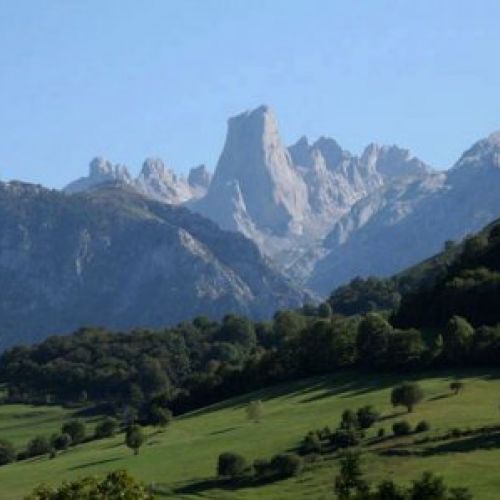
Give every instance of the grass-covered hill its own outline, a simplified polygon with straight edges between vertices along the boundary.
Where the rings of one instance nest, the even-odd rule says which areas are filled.
[[[288,479],[265,482],[255,486],[229,484],[215,480],[218,454],[228,451],[239,453],[249,461],[296,449],[308,431],[328,426],[334,430],[344,409],[373,405],[381,414],[380,421],[368,430],[360,445],[362,466],[370,483],[389,478],[405,486],[426,470],[437,472],[451,485],[468,487],[476,500],[495,500],[500,486],[497,470],[500,457],[500,415],[498,409],[500,382],[498,371],[453,372],[421,374],[416,378],[424,391],[424,399],[410,415],[402,408],[394,409],[390,403],[390,393],[393,386],[401,381],[401,377],[392,375],[364,376],[347,372],[277,385],[178,417],[163,432],[151,427],[144,428],[147,438],[137,457],[125,446],[123,432],[111,438],[92,441],[61,452],[54,458],[43,456],[0,467],[1,499],[20,499],[41,481],[52,484],[118,469],[126,469],[134,476],[153,486],[159,498],[270,499],[334,499],[333,484],[339,466],[339,454],[327,450],[306,464],[301,475]],[[45,411],[6,405],[0,408],[0,438],[15,432],[22,440],[41,432],[52,432]],[[432,428],[428,431],[396,438],[392,434],[392,424],[406,418],[413,427],[421,420],[426,420]],[[244,409],[248,401],[262,400],[262,415],[258,422],[249,420]],[[458,377],[465,383],[465,388],[458,396],[450,393],[449,384]],[[385,438],[377,438],[380,428],[385,429]]]

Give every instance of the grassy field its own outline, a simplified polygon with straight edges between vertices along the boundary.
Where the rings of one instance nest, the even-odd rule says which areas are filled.
[[[359,377],[349,373],[336,376],[321,377],[278,386],[177,418],[165,432],[147,429],[148,438],[138,457],[123,445],[123,435],[82,445],[63,453],[51,460],[44,457],[0,467],[0,499],[20,499],[39,482],[54,483],[91,474],[101,474],[109,470],[126,469],[137,477],[162,489],[165,498],[250,499],[263,498],[278,499],[333,499],[333,481],[338,465],[334,456],[328,456],[316,463],[309,465],[302,476],[253,488],[226,490],[212,484],[218,454],[224,451],[236,451],[249,459],[264,458],[294,448],[308,430],[329,426],[335,428],[343,409],[372,404],[383,413],[384,419],[368,432],[368,437],[373,436],[380,427],[385,427],[388,434],[394,421],[402,417],[402,410],[395,411],[389,404],[390,390],[401,378],[392,376]],[[363,447],[363,465],[370,482],[390,477],[405,485],[426,469],[442,474],[450,485],[470,487],[476,499],[497,499],[500,488],[500,433],[488,436],[471,436],[455,440],[432,443],[415,447],[412,443],[415,437],[388,440],[382,444]],[[429,375],[419,379],[425,391],[425,399],[408,418],[413,425],[424,418],[432,424],[430,435],[440,434],[454,427],[476,427],[500,423],[500,373],[459,373],[466,385],[465,392],[451,397],[448,387],[456,373]],[[59,427],[57,419],[68,416],[64,410],[6,406],[0,409],[0,436],[22,443],[35,434],[48,433]],[[245,402],[259,398],[264,402],[264,415],[260,423],[248,422],[244,410]],[[422,455],[398,456],[384,453],[399,448],[417,450]]]
[[[36,406],[19,404],[5,405],[0,405],[0,438],[5,438],[13,443],[18,451],[24,448],[29,440],[36,436],[42,435],[49,437],[54,433],[60,433],[61,426],[64,421],[77,417],[77,411],[66,409],[56,406]],[[91,418],[79,418],[87,424],[88,432],[93,432],[95,425],[103,417],[93,417]]]

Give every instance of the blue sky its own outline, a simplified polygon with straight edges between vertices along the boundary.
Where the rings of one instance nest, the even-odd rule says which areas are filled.
[[[223,144],[227,117],[266,102],[276,111],[284,141],[289,144],[305,133],[312,138],[322,135],[334,136],[343,146],[357,153],[369,142],[398,143],[436,167],[448,167],[470,143],[500,127],[500,2],[493,0],[468,1],[454,0],[352,0],[347,1],[322,0],[160,0],[134,1],[21,0],[2,3],[0,13],[0,179],[16,178],[58,187],[86,172],[89,160],[97,154],[127,165],[136,173],[146,156],[159,156],[179,172],[203,162],[213,169]]]

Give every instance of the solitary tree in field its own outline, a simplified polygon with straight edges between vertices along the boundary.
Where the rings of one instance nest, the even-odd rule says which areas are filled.
[[[126,437],[125,442],[127,446],[133,450],[135,455],[139,455],[139,450],[145,440],[144,435],[139,425],[133,425],[129,427],[126,433]]]
[[[463,382],[459,381],[454,381],[450,383],[450,390],[452,390],[456,396],[460,391],[461,393],[464,389],[465,384]]]
[[[391,395],[391,402],[394,407],[398,406],[402,406],[406,407],[408,412],[412,412],[415,405],[419,403],[423,398],[423,391],[417,383],[413,382],[405,382],[393,388]]]
[[[247,406],[245,412],[246,410],[247,418],[250,420],[255,422],[259,422],[262,417],[263,413],[263,406],[261,401],[259,400],[254,400],[256,401],[251,401]]]

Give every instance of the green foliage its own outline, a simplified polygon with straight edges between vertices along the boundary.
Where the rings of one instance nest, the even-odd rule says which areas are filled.
[[[104,479],[99,479],[93,476],[85,477],[72,482],[66,482],[61,486],[54,488],[42,485],[36,488],[31,494],[26,497],[26,500],[112,500],[120,499],[129,500],[153,500],[153,495],[147,492],[144,486],[136,480],[125,471],[115,471],[107,474]]]
[[[380,413],[374,409],[372,405],[368,405],[358,409],[356,413],[358,422],[361,429],[365,429],[369,428],[380,419]]]
[[[351,447],[356,446],[361,442],[361,435],[359,431],[355,429],[345,429],[339,428],[330,436],[330,440],[333,446],[336,448],[342,449]]]
[[[409,422],[405,420],[400,421],[396,422],[392,425],[392,427],[394,435],[398,436],[402,436],[410,434],[412,430],[411,426]]]
[[[145,437],[140,426],[138,425],[132,425],[127,429],[125,439],[125,443],[129,448],[133,450],[135,455],[138,455],[140,447],[142,446],[145,440]]]
[[[355,336],[356,332],[351,323],[344,320],[319,320],[314,322],[310,328],[305,328],[301,333],[299,346],[303,361],[303,365],[306,371],[312,373],[325,373],[337,368],[351,365],[355,358]]]
[[[28,456],[31,457],[42,455],[49,453],[51,449],[51,446],[48,439],[43,436],[39,436],[32,439],[28,444],[26,451]]]
[[[339,427],[344,430],[356,430],[360,428],[360,425],[358,419],[357,413],[349,409],[343,411]]]
[[[286,454],[280,454],[273,457],[270,462],[270,466],[273,470],[279,477],[284,478],[295,476],[299,474],[302,470],[303,466],[303,461],[301,457],[294,453],[288,453]]]
[[[424,420],[423,420],[419,422],[418,423],[415,428],[415,432],[418,433],[425,432],[429,431],[431,427],[428,421]]]
[[[68,449],[72,442],[71,436],[70,435],[66,433],[61,433],[63,434],[55,434],[51,439],[51,446],[56,450],[64,450]]]
[[[420,331],[413,329],[408,330],[396,330],[391,333],[388,338],[387,359],[386,364],[391,367],[398,368],[411,368],[418,365],[425,350],[425,346]]]
[[[71,438],[73,444],[79,444],[85,439],[86,435],[86,429],[85,425],[82,421],[78,420],[73,420],[63,424],[61,431],[64,434],[68,434]]]
[[[331,317],[332,315],[332,309],[331,305],[327,302],[322,302],[318,307],[318,316],[322,318],[327,319]]]
[[[500,309],[496,306],[500,290],[500,239],[491,236],[497,233],[498,223],[488,234],[484,232],[474,237],[469,238],[459,247],[460,251],[452,250],[453,257],[428,286],[423,286],[404,296],[400,306],[394,317],[394,324],[399,327],[444,327],[451,317],[458,316],[465,318],[471,325],[494,325],[500,322]],[[457,352],[453,349],[448,354],[451,361],[458,362],[455,357],[464,355],[461,347]]]
[[[116,433],[118,426],[118,421],[114,418],[110,417],[106,417],[103,421],[98,424],[95,429],[95,437],[99,439],[111,437]]]
[[[460,392],[461,392],[465,389],[465,385],[462,381],[456,380],[452,382],[451,382],[449,386],[450,390],[454,392],[455,396],[456,395]]]
[[[172,412],[168,408],[164,408],[157,405],[153,405],[150,409],[149,421],[153,425],[158,427],[163,428],[167,427],[171,422],[173,418]]]
[[[236,478],[242,476],[245,472],[247,468],[247,463],[244,457],[236,453],[226,452],[219,455],[218,459],[217,468],[217,475],[220,477],[232,478]]]
[[[446,500],[447,488],[442,478],[433,474],[430,472],[426,472],[417,480],[413,481],[413,485],[410,491],[410,496],[411,500]]]
[[[250,401],[247,405],[245,409],[246,414],[248,419],[254,422],[258,422],[262,419],[263,415],[263,406],[262,401],[258,400],[253,400],[255,401]]]
[[[468,355],[472,346],[474,331],[473,327],[470,325],[466,319],[458,316],[453,316],[448,322],[443,335],[443,355],[445,359],[451,363],[457,364],[461,364]]]
[[[305,437],[301,445],[300,451],[303,455],[321,453],[322,449],[322,445],[321,440],[316,432],[309,432]]]
[[[393,389],[391,393],[391,404],[394,406],[402,406],[406,407],[408,412],[412,412],[415,405],[416,405],[422,400],[424,395],[422,390],[418,383],[412,382],[404,382]]]
[[[374,313],[370,313],[363,318],[359,325],[356,343],[358,353],[361,363],[371,367],[383,365],[386,361],[387,357],[387,352],[389,345],[389,338],[392,333],[392,327],[381,315]]]
[[[363,478],[360,461],[360,455],[356,452],[346,452],[340,460],[340,471],[335,479],[334,490],[339,500],[347,500],[351,498],[351,494],[355,493],[359,495],[366,494],[368,491],[368,487],[366,482]]]
[[[0,439],[0,466],[5,465],[14,461],[15,461],[16,457],[15,449],[13,445],[10,441],[4,439]]]
[[[356,278],[347,285],[338,288],[330,295],[329,302],[334,312],[346,315],[365,314],[380,310],[393,310],[399,305],[400,297],[396,281],[371,277],[366,279]]]

